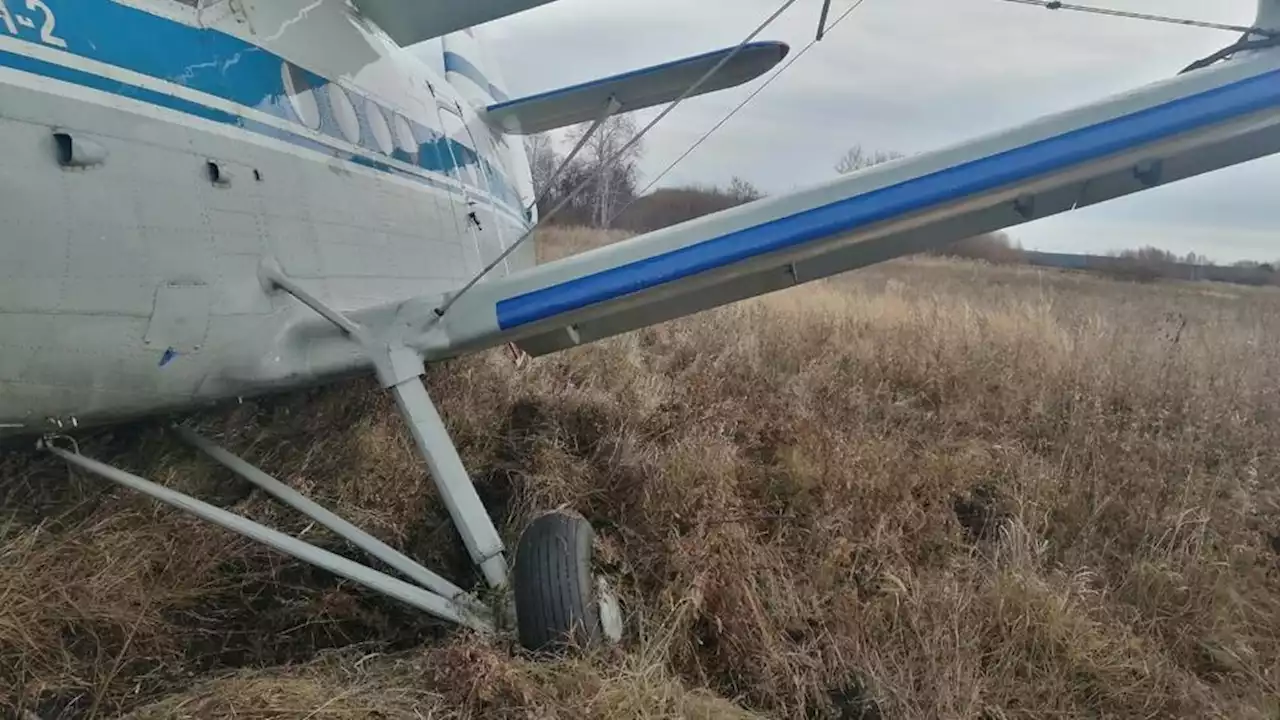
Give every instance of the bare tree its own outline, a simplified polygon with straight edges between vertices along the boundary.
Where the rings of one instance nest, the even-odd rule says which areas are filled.
[[[631,115],[615,115],[606,120],[586,144],[581,156],[589,173],[597,178],[594,188],[586,192],[590,195],[594,225],[604,226],[611,218],[614,211],[633,198],[638,177],[638,161],[642,154],[642,142],[626,147],[637,132],[636,123]],[[569,140],[576,144],[589,129],[591,125],[580,125],[569,132]]]
[[[759,189],[750,182],[738,176],[733,176],[727,190],[727,194],[734,202],[742,204],[760,199],[765,196]]]
[[[860,145],[855,145],[846,151],[833,167],[840,175],[847,174],[905,157],[900,153],[889,151],[867,151]]]
[[[578,155],[561,170],[565,158],[557,149],[555,139],[549,134],[531,135],[525,141],[535,193],[542,198],[538,208],[541,216],[554,223],[603,226],[618,209],[633,199],[637,190],[639,146],[629,148],[616,163],[608,164],[609,159],[620,153],[633,136],[635,129],[633,121],[626,117],[610,119],[591,137]],[[565,140],[576,145],[590,125],[582,125],[570,131]],[[550,217],[551,209],[561,208],[554,218]],[[583,191],[571,197],[572,191],[583,186]]]
[[[535,195],[541,194],[551,182],[561,159],[556,152],[552,137],[546,133],[527,136],[525,143],[526,150],[528,155]]]

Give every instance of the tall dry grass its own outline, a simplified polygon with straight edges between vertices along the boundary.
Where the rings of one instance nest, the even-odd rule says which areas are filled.
[[[0,689],[0,703],[44,717],[628,717],[1037,718],[1046,717],[1275,718],[1280,706],[1280,291],[1206,285],[1136,285],[1080,275],[914,259],[756,300],[534,361],[518,371],[500,351],[432,369],[429,383],[487,502],[511,544],[531,513],[573,506],[595,523],[602,565],[620,579],[632,634],[626,647],[583,660],[544,665],[521,657],[505,639],[487,641],[443,628],[388,601],[26,453],[8,454],[0,469],[5,524],[0,542]],[[279,476],[455,578],[475,580],[390,403],[367,381],[246,404],[200,419],[204,429]],[[82,441],[85,450],[334,548],[344,546],[232,480],[157,430],[142,427]]]

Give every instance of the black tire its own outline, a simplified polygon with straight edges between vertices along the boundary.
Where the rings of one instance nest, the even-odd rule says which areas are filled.
[[[591,648],[601,643],[602,631],[592,572],[592,547],[594,532],[586,520],[578,516],[558,512],[539,517],[526,528],[521,537],[515,560],[513,586],[520,642],[525,649],[536,652],[563,652],[572,648]]]

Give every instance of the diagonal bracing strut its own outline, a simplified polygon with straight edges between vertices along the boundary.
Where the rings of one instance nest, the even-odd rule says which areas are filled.
[[[477,602],[466,597],[447,598],[430,590],[405,582],[276,530],[132,474],[42,441],[41,447],[75,466],[251,539],[429,613],[434,616],[481,631],[491,631],[495,626],[488,613]]]
[[[422,381],[425,367],[420,353],[395,341],[387,341],[329,306],[286,275],[273,259],[261,264],[260,271],[264,284],[287,292],[336,326],[361,345],[373,363],[379,380],[393,395],[400,410],[407,420],[412,437],[428,466],[432,478],[474,563],[479,567],[492,588],[501,588],[507,585],[507,568],[504,545],[492,520],[489,516]]]

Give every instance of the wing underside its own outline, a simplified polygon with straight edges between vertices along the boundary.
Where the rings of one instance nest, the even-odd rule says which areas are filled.
[[[356,6],[363,15],[383,29],[390,37],[403,47],[425,40],[439,37],[546,4],[554,0],[354,0]]]
[[[484,114],[490,125],[506,133],[533,134],[594,120],[611,100],[616,101],[620,112],[630,112],[672,101],[680,97],[714,69],[716,73],[696,88],[695,94],[699,95],[733,87],[757,78],[774,67],[785,58],[789,50],[786,44],[778,42],[758,42],[739,48],[730,48],[670,62],[531,96],[503,102],[486,108]]]

